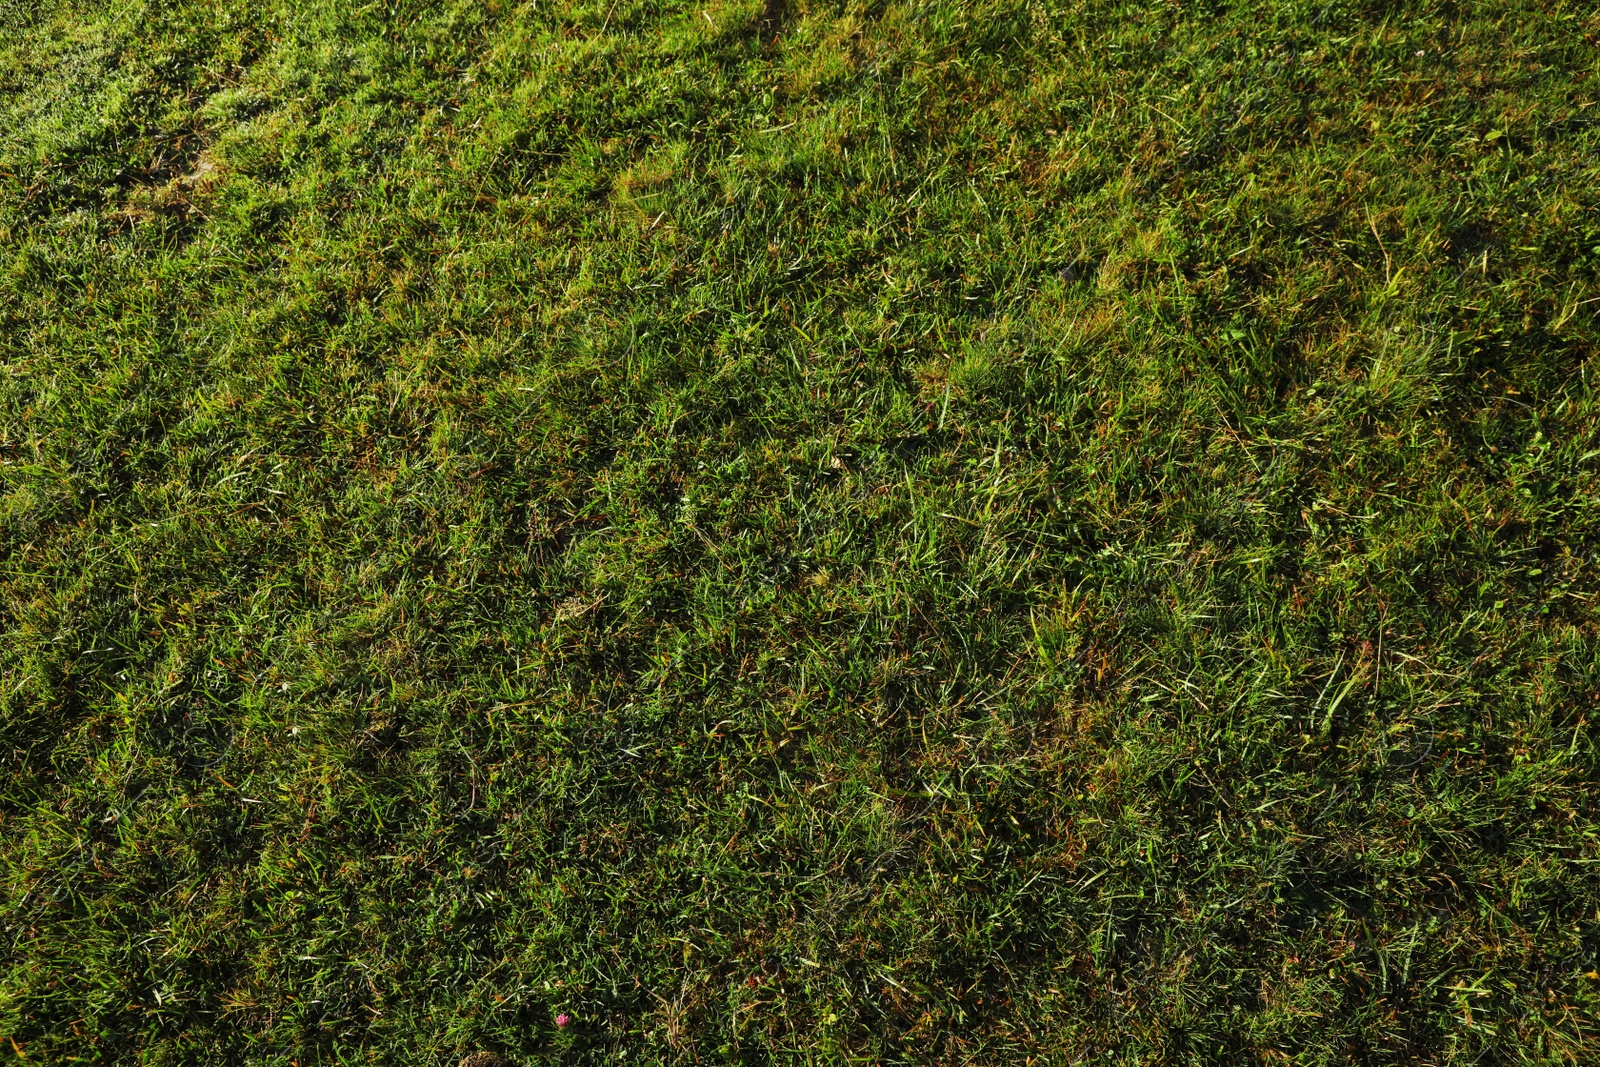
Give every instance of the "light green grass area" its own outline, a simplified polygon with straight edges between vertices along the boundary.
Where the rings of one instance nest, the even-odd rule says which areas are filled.
[[[144,1064],[525,1064],[1475,1065],[1600,1064],[1600,365],[1600,8],[1564,0],[536,0],[0,0],[0,1062]]]

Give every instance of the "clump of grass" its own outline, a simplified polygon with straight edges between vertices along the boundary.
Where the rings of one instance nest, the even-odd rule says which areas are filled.
[[[0,809],[0,1052],[23,1062],[176,1062],[1586,1063],[1598,1056],[1596,486],[1597,16],[1561,3],[1014,3],[346,3],[0,0],[0,750],[8,753]]]

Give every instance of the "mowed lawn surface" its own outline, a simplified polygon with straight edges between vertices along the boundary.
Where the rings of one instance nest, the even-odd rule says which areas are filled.
[[[538,0],[0,0],[0,1061],[127,1064],[540,1064],[1592,1064],[1600,1062],[1600,403],[1600,11],[1563,0],[1132,2],[1125,0]]]

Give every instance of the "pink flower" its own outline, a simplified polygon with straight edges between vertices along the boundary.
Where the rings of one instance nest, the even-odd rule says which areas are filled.
[[[555,1019],[555,1023],[558,1028],[566,1028],[572,1021],[570,1016],[564,1012],[557,1015]]]

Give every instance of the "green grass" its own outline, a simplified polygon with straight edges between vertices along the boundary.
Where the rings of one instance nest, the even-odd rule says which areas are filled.
[[[481,1051],[521,1064],[1591,1064],[1600,1062],[1600,398],[1600,11],[1569,1],[543,0],[0,0],[0,1059],[21,1064],[449,1064]]]

